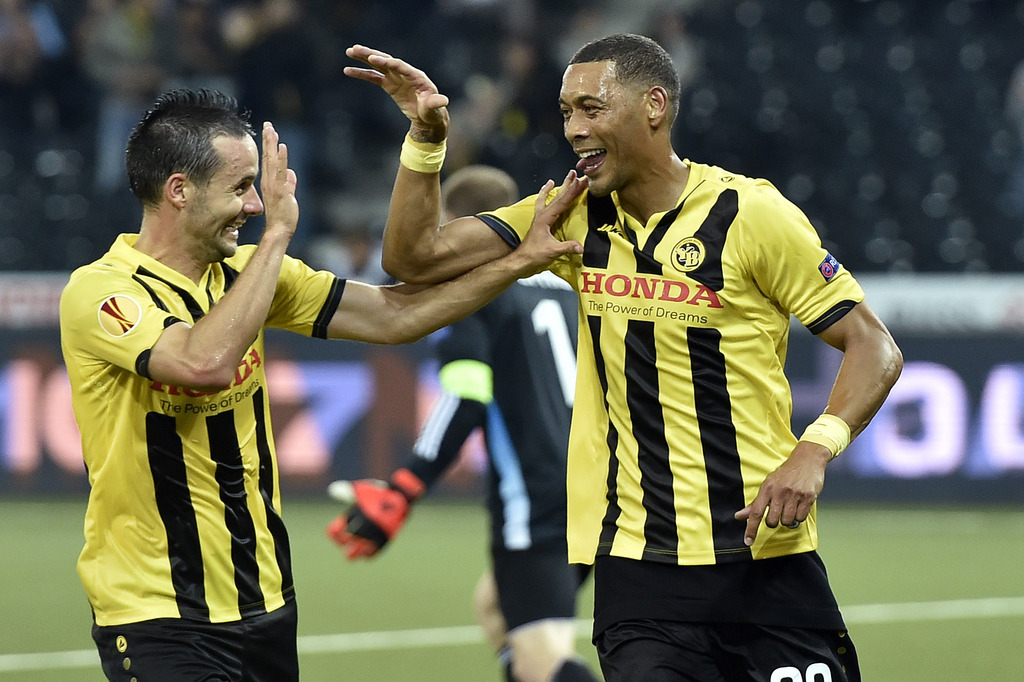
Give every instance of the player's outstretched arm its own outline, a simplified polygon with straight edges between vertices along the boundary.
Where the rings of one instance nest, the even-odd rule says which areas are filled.
[[[574,241],[560,241],[551,232],[562,213],[575,201],[587,184],[586,178],[580,178],[571,170],[563,182],[558,194],[549,204],[545,203],[554,188],[554,182],[549,180],[538,193],[534,222],[516,250],[503,257],[478,267],[455,279],[430,286],[401,284],[393,286],[372,286],[353,281],[347,283],[342,299],[328,327],[328,337],[378,343],[393,344],[410,342],[466,316],[486,304],[516,280],[544,270],[560,256],[582,253],[582,245]]]
[[[484,424],[487,408],[483,402],[458,395],[458,406],[452,414],[445,400],[438,401],[423,427],[434,436],[439,428],[442,432],[430,457],[414,454],[392,474],[388,482],[372,479],[335,481],[328,486],[328,495],[343,505],[342,513],[327,526],[327,535],[346,551],[347,559],[354,559],[375,556],[402,528],[414,502],[433,486],[455,462],[462,447],[471,432]],[[472,392],[480,398],[489,400],[490,373],[485,377],[468,378],[464,381],[467,392]],[[474,362],[461,358],[458,362]],[[489,373],[489,366],[483,365]]]

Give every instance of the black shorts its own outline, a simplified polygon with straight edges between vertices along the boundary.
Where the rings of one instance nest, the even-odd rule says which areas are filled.
[[[663,621],[636,620],[617,623],[598,635],[595,642],[605,682],[750,682],[770,680],[780,682],[859,682],[861,678],[855,649],[847,633],[843,631],[761,626],[752,624],[722,623],[694,623]]]
[[[526,624],[553,618],[576,618],[576,592],[590,571],[590,566],[569,564],[564,543],[552,543],[541,547],[533,547],[522,550],[508,550],[501,547],[492,547],[492,559],[500,606],[509,631]]]
[[[229,623],[212,623],[178,619],[164,618],[123,625],[102,627],[93,625],[93,638],[96,643],[104,672],[111,682],[187,682],[197,680],[213,682],[297,682],[299,678],[297,650],[297,610],[293,601],[272,612]]]

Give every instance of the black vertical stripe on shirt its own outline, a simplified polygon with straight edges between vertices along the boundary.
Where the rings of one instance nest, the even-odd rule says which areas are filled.
[[[591,268],[607,268],[610,254],[610,241],[608,233],[600,228],[614,226],[617,220],[617,212],[613,201],[610,196],[598,197],[588,194],[588,231],[584,241],[583,266]]]
[[[245,473],[234,422],[234,411],[228,410],[206,418],[211,457],[216,464],[215,477],[219,486],[220,498],[225,508],[225,525],[230,535],[230,553],[232,560],[239,607],[247,616],[258,611],[252,605],[262,605],[263,597],[259,582],[259,568],[256,555],[256,537],[254,523],[248,508],[244,477]]]
[[[654,322],[641,320],[629,320],[625,340],[624,370],[626,382],[626,398],[633,435],[637,442],[641,485],[644,507],[647,512],[644,531],[646,544],[643,557],[663,560],[667,556],[675,557],[678,546],[678,534],[676,530],[673,477],[669,461],[669,449],[666,438],[664,417],[661,405]]]
[[[687,341],[691,365],[695,407],[705,464],[714,546],[718,562],[750,557],[750,550],[742,543],[746,522],[736,520],[733,515],[745,506],[742,475],[735,428],[727,385],[725,359],[720,349],[721,334],[717,329],[692,327],[687,329]]]
[[[142,278],[135,274],[133,274],[132,279],[141,285],[145,289],[156,306],[165,312],[169,312],[169,310],[164,302],[160,298],[152,287]]]
[[[273,498],[277,487],[270,445],[270,428],[266,418],[265,405],[266,395],[262,387],[253,393],[253,406],[256,423],[257,450],[259,457],[259,489],[263,500],[268,528],[273,539],[276,559],[282,576],[281,590],[286,592],[294,586],[290,560],[290,545],[285,525],[281,517],[273,505]]]
[[[608,390],[608,383],[604,360],[600,349],[601,327],[601,318],[597,316],[586,316],[593,344],[595,359],[595,364],[605,402],[605,410],[608,415],[608,431],[606,435],[606,442],[608,450],[608,472],[606,481],[607,489],[606,497],[607,503],[605,515],[602,521],[602,528],[599,540],[599,547],[607,552],[613,543],[616,530],[616,524],[621,512],[618,502],[617,487],[618,461],[616,455],[618,443],[618,433],[611,419],[607,394]]]
[[[649,236],[641,250],[634,241],[634,252],[636,260],[638,273],[661,275],[663,271],[661,263],[654,258],[654,251],[664,238],[669,229],[675,221],[684,204],[681,203],[663,216]]]
[[[143,267],[139,267],[136,272],[141,275],[155,279],[161,282],[177,294],[185,305],[194,323],[203,317],[205,313],[197,301],[185,290],[160,277]]]
[[[738,193],[732,189],[727,189],[720,194],[701,226],[694,235],[704,245],[705,255],[701,265],[695,270],[688,273],[691,278],[714,291],[720,291],[724,285],[724,278],[722,266],[722,255],[728,230],[738,214]]]
[[[239,272],[222,261],[220,264],[224,280],[223,292],[226,293],[234,283],[238,276]]]
[[[182,444],[173,417],[151,412],[146,415],[146,438],[148,459],[154,487],[157,509],[166,531],[168,557],[172,583],[178,608],[183,617],[209,619],[209,611],[205,596],[203,560],[196,518],[189,491]]]

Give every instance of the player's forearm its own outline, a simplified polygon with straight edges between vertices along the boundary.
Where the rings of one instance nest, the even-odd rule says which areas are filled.
[[[486,264],[450,281],[426,287],[410,285],[399,285],[387,291],[388,307],[383,319],[378,319],[373,331],[380,334],[379,338],[366,340],[383,343],[406,343],[417,340],[428,334],[470,314],[492,300],[516,280],[533,272],[534,268],[513,254]]]
[[[844,352],[844,358],[831,393],[826,411],[843,419],[850,427],[852,439],[864,430],[883,403],[901,373],[903,363],[902,354],[890,335],[882,328],[863,336],[849,341]]]
[[[287,235],[266,234],[228,293],[190,330],[183,352],[185,358],[192,358],[195,374],[186,384],[195,387],[222,387],[230,384],[241,359],[264,325],[272,303],[289,239]]]
[[[397,174],[392,194],[382,242],[382,267],[390,274],[401,281],[410,282],[429,281],[429,273],[435,262],[434,254],[438,245],[441,207],[439,174],[420,173],[401,166]]]
[[[429,490],[437,480],[439,480],[458,458],[459,453],[471,433],[476,429],[483,426],[486,416],[486,406],[479,401],[460,397],[448,392],[446,400],[458,400],[458,405],[449,418],[447,409],[439,410],[437,405],[427,420],[417,440],[417,447],[414,455],[405,462],[404,467],[418,477]],[[440,435],[435,432],[441,430]]]

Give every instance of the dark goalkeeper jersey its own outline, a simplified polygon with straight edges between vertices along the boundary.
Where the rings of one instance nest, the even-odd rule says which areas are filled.
[[[474,338],[494,372],[494,397],[487,410],[485,433],[491,469],[488,498],[492,522],[492,538],[508,549],[521,549],[540,543],[565,540],[566,516],[565,468],[576,372],[576,302],[574,292],[561,280],[547,272],[516,283],[472,318],[480,323],[480,333]]]
[[[857,281],[826,251],[806,217],[767,181],[747,178],[713,167],[689,162],[689,183],[672,210],[653,215],[645,226],[622,212],[615,193],[601,199],[584,192],[565,214],[556,235],[583,243],[584,254],[564,257],[551,267],[578,292],[580,320],[578,380],[568,458],[568,541],[571,561],[591,563],[597,554],[687,565],[710,564],[808,552],[818,545],[814,511],[797,529],[762,527],[752,548],[743,545],[744,524],[733,515],[753,500],[764,477],[786,459],[797,442],[791,428],[791,395],[784,369],[791,315],[818,334],[864,298]],[[533,222],[535,196],[479,216],[511,244],[517,244]]]
[[[61,337],[91,489],[85,520],[85,543],[77,569],[100,627],[164,617],[226,622],[277,609],[293,597],[288,538],[281,517],[280,491],[265,372],[263,331],[253,340],[229,388],[211,393],[154,381],[147,375],[148,354],[164,329],[180,320],[193,325],[222,298],[256,247],[242,245],[234,257],[210,266],[199,285],[132,247],[137,235],[122,235],[100,260],[74,271],[59,304]],[[344,281],[286,256],[266,325],[322,338],[344,290]]]
[[[564,281],[547,272],[516,282],[493,301],[474,314],[449,326],[437,346],[442,391],[419,435],[408,467],[430,487],[456,458],[467,436],[476,428],[483,428],[489,464],[487,501],[492,524],[491,535],[493,545],[516,551],[542,544],[565,543],[566,513],[565,467],[576,371],[576,295]]]

